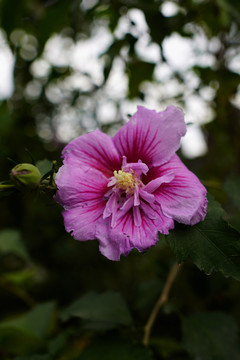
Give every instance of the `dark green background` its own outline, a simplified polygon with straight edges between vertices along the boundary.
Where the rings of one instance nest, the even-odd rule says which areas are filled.
[[[65,232],[60,207],[47,194],[17,192],[8,196],[0,192],[0,206],[0,355],[1,359],[35,360],[64,359],[93,360],[97,359],[130,360],[166,359],[173,360],[197,359],[204,360],[240,359],[238,327],[240,319],[240,286],[238,281],[215,272],[210,276],[205,275],[187,259],[172,289],[169,301],[162,309],[154,326],[149,349],[142,347],[143,329],[153,306],[161,291],[168,272],[176,257],[162,237],[156,247],[143,254],[133,252],[119,262],[110,262],[99,253],[97,241],[82,243],[75,241]],[[24,90],[32,77],[30,69],[33,61],[42,54],[45,44],[54,32],[70,37],[75,41],[82,35],[89,37],[92,29],[99,21],[103,21],[112,33],[115,29],[120,17],[133,7],[143,11],[149,28],[151,39],[159,45],[162,51],[162,41],[174,32],[191,39],[194,35],[187,31],[185,25],[191,23],[198,31],[202,30],[209,39],[216,37],[221,45],[213,54],[214,67],[196,66],[192,69],[200,78],[199,87],[195,90],[197,96],[205,86],[215,86],[216,94],[210,104],[215,113],[213,121],[202,128],[209,148],[205,156],[191,160],[183,159],[189,168],[197,174],[209,190],[227,211],[226,219],[239,231],[240,205],[240,109],[231,103],[239,88],[239,75],[228,68],[232,54],[240,50],[240,4],[232,0],[174,1],[182,9],[173,17],[164,17],[158,8],[164,1],[116,0],[101,0],[88,10],[80,10],[80,0],[41,1],[37,0],[1,0],[0,5],[0,25],[15,56],[15,91],[11,98],[0,102],[0,155],[1,181],[6,180],[14,163],[36,161],[43,172],[49,170],[49,163],[43,159],[56,160],[61,165],[60,154],[64,145],[56,140],[53,120],[57,105],[50,103],[44,91],[51,82],[62,81],[72,73],[71,67],[51,67],[50,73],[42,82],[42,90],[38,98],[30,100],[24,96]],[[128,99],[144,99],[145,95],[140,86],[144,80],[152,81],[155,64],[146,62],[137,55],[135,47],[138,38],[128,32],[121,40],[113,39],[113,43],[103,56],[105,80],[101,86],[93,87],[90,92],[73,91],[66,94],[63,102],[75,106],[100,91],[108,77],[114,60],[126,47],[128,55],[125,59],[125,71],[129,78]],[[36,55],[26,60],[21,55],[22,45],[12,44],[11,35],[15,29],[21,29],[37,38],[37,44],[34,50]],[[38,136],[36,123],[39,114],[47,115],[54,140],[50,143]],[[183,74],[175,72],[172,77],[184,84]],[[184,93],[174,98],[184,108]],[[112,130],[110,125],[102,130]]]

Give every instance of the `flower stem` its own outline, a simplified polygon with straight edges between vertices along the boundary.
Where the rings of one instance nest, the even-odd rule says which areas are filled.
[[[15,187],[15,185],[9,184],[0,184],[0,191],[3,190],[10,189]]]
[[[144,332],[143,343],[146,346],[148,346],[152,328],[156,319],[158,312],[165,302],[167,302],[172,285],[179,271],[180,267],[179,263],[175,263],[170,270],[170,271],[167,278],[162,292],[153,309],[144,328]]]

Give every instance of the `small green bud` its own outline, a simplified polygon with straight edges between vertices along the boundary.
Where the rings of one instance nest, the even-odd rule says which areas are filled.
[[[37,167],[31,164],[27,163],[17,164],[11,171],[10,174],[10,178],[13,184],[20,190],[34,189],[38,187],[40,183],[41,177],[41,175]]]

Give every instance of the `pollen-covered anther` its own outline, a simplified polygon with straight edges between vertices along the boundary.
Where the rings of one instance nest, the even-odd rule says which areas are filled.
[[[139,181],[136,176],[135,177],[133,170],[130,174],[130,172],[125,172],[121,170],[117,171],[115,169],[114,173],[114,177],[117,179],[117,183],[116,184],[118,188],[123,190],[127,192],[128,193],[132,193],[134,188],[138,185]]]

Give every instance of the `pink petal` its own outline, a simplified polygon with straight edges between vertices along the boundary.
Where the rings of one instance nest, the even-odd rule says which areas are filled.
[[[114,210],[115,205],[116,207],[116,194],[113,192],[107,202],[103,213],[103,217],[104,219],[110,216],[113,212]]]
[[[150,181],[144,188],[144,191],[147,191],[148,193],[152,193],[156,191],[156,189],[160,187],[160,185],[164,183],[168,183],[172,181],[174,177],[174,173],[170,173],[159,177],[155,179]]]
[[[142,218],[139,206],[134,206],[133,209],[133,215],[134,225],[138,227],[140,227],[142,224]]]
[[[139,188],[136,184],[136,186],[134,190],[134,206],[136,206],[140,205],[139,192]]]
[[[127,164],[122,166],[122,170],[124,171],[131,172],[131,170],[133,170],[135,174],[139,177],[143,174],[142,173],[146,175],[149,169],[147,165],[141,162],[137,162],[139,163],[127,163]]]
[[[146,203],[142,201],[141,204],[141,209],[145,214],[145,215],[151,219],[155,219],[159,216],[157,216],[157,212],[155,210],[155,206],[153,205],[151,206]]]
[[[147,192],[142,189],[141,188],[139,193],[141,198],[145,200],[147,202],[151,204],[153,204],[155,202],[155,198],[154,195],[153,195],[148,192]]]
[[[137,163],[139,159],[149,167],[154,166],[158,166],[164,163],[170,159],[178,149],[180,145],[180,139],[186,132],[186,125],[185,125],[183,112],[178,108],[170,105],[164,112],[157,112],[154,110],[149,110],[143,107],[139,106],[137,112],[132,117],[129,122],[120,129],[113,139],[116,148],[121,156],[126,156],[129,163]]]
[[[161,174],[172,172],[174,172],[175,178],[169,183],[163,183],[154,193],[156,199],[161,206],[164,215],[168,216],[181,223],[193,225],[205,218],[207,205],[206,194],[206,190],[197,177],[190,171],[186,167],[181,161],[177,155],[174,155],[170,161],[155,170],[155,177],[157,171]]]
[[[130,197],[125,201],[123,205],[120,209],[122,215],[129,211],[134,205],[134,197],[132,196]]]
[[[84,241],[88,240],[95,239],[96,223],[102,216],[106,203],[103,199],[107,189],[108,179],[100,172],[93,168],[86,167],[82,166],[81,168],[69,164],[65,164],[59,169],[55,180],[58,188],[55,200],[61,204],[66,209],[63,213],[65,227],[68,232],[72,232],[75,239]]]
[[[119,155],[114,145],[111,137],[103,133],[99,130],[95,130],[95,131],[85,134],[77,138],[71,142],[64,148],[63,153],[64,163],[68,163],[75,164],[79,166],[86,165],[90,167],[94,168],[104,173],[108,177],[112,176],[114,170],[119,170],[121,167],[121,163],[122,159]]]
[[[157,219],[150,219],[141,212],[140,216],[142,221],[141,225],[134,223],[139,221],[139,214],[130,211],[120,218],[118,218],[116,226],[112,228],[109,220],[105,221],[98,220],[96,231],[96,236],[100,242],[100,246],[99,248],[102,254],[111,260],[120,260],[121,254],[126,255],[134,248],[138,249],[141,252],[157,244],[158,238],[158,230],[165,234],[168,234],[169,230],[173,228],[174,224],[172,219],[166,217],[162,214],[159,204],[156,213]],[[136,212],[141,211],[139,208]]]
[[[105,203],[99,199],[95,199],[97,200],[92,200],[87,203],[87,205],[81,204],[78,206],[68,209],[63,212],[64,222],[65,227],[67,232],[72,232],[73,237],[77,240],[85,241],[88,240],[92,240],[96,238],[96,225],[98,221],[102,216]]]
[[[61,204],[65,209],[77,206],[84,203],[87,204],[88,200],[102,199],[107,190],[107,186],[108,180],[103,174],[95,169],[84,166],[80,167],[70,164],[64,164],[58,171],[56,175],[55,181],[58,188],[55,198],[55,200]]]

